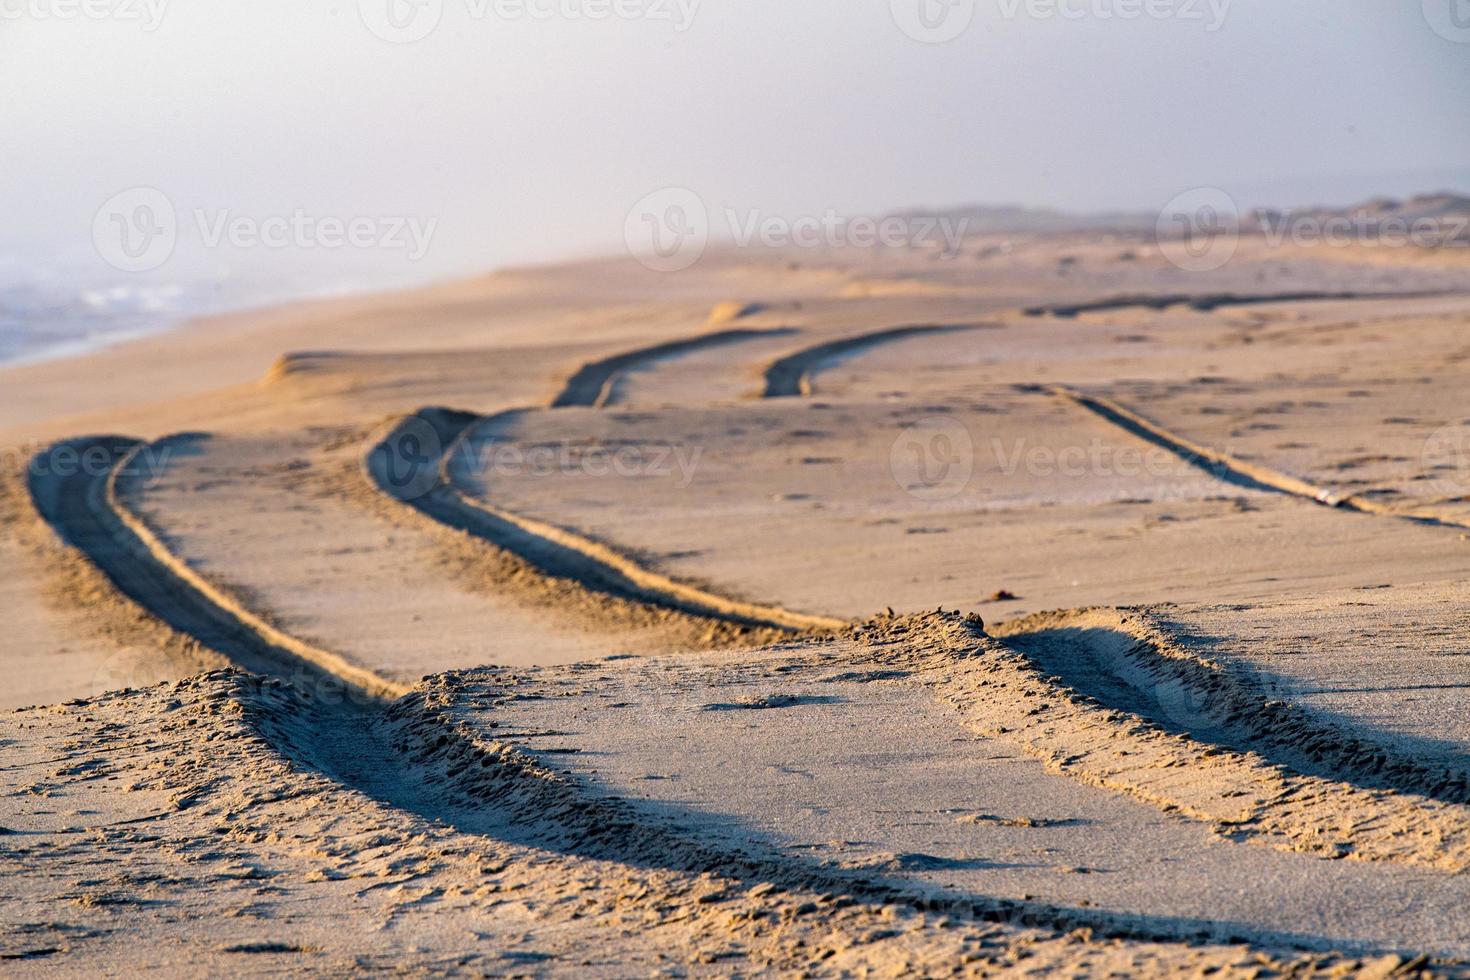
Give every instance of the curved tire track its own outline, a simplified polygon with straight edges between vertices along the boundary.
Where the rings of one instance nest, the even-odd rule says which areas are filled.
[[[612,548],[569,529],[514,513],[463,493],[456,487],[453,474],[456,457],[469,457],[468,441],[481,425],[518,414],[512,411],[488,418],[450,410],[430,408],[402,420],[368,452],[364,467],[378,490],[442,523],[474,535],[525,559],[549,575],[574,580],[589,589],[690,614],[755,626],[773,627],[787,631],[828,630],[844,627],[847,621],[795,612],[776,606],[735,600],[673,579],[650,570]],[[444,451],[423,453],[422,448],[430,433]]]
[[[1406,865],[1458,874],[1470,870],[1470,795],[1466,774],[1397,755],[1324,724],[1302,709],[1270,703],[1260,692],[1216,666],[1175,647],[1139,615],[1122,610],[1094,609],[1044,614],[1000,626],[990,637],[953,614],[931,614],[918,630],[901,621],[864,623],[857,635],[904,642],[917,659],[916,675],[981,735],[1010,741],[1057,773],[1209,825],[1227,839],[1251,841],[1287,851]]]
[[[975,329],[968,325],[939,325],[932,324],[896,327],[827,342],[800,350],[772,362],[764,371],[765,387],[762,398],[810,396],[814,393],[813,377],[818,370],[836,360],[871,347],[919,335]]]
[[[304,642],[276,628],[195,571],[166,546],[146,522],[123,502],[120,483],[141,471],[145,451],[166,459],[167,440],[151,444],[121,436],[98,436],[65,441],[43,452],[28,481],[35,508],[64,541],[81,551],[122,594],[168,626],[254,672],[299,678],[306,675],[316,683],[342,687],[362,698],[379,699],[400,696],[409,688],[351,663],[340,656]],[[86,459],[109,461],[105,468],[68,461]]]
[[[616,384],[627,371],[642,364],[668,359],[713,347],[729,345],[745,341],[787,335],[796,332],[788,328],[769,329],[730,329],[655,345],[622,353],[583,365],[566,383],[562,391],[551,402],[551,408],[584,406],[601,408],[609,404],[614,395]]]
[[[347,704],[315,696],[299,682],[302,671],[342,679],[339,660],[272,628],[183,564],[120,498],[119,483],[137,472],[138,459],[150,445],[133,439],[103,436],[53,446],[30,486],[36,507],[64,540],[85,553],[125,595],[151,614],[259,674],[296,675],[297,685],[211,674],[238,707],[239,715],[295,777],[304,768],[383,804],[495,842],[686,875],[715,876],[711,886],[727,884],[748,897],[765,896],[773,911],[795,908],[808,896],[843,895],[877,909],[897,905],[985,921],[1009,922],[1056,930],[1097,929],[1117,938],[1179,941],[1202,924],[1185,920],[1147,924],[1125,914],[1073,910],[1040,903],[970,895],[948,896],[766,850],[720,848],[661,819],[650,822],[619,797],[600,794],[568,775],[537,762],[511,742],[487,742],[445,713],[458,682],[444,679],[442,687],[416,688],[388,704],[403,689],[370,691],[366,704]],[[59,455],[101,453],[111,462],[104,472],[57,475]],[[676,881],[667,892],[644,892],[649,904],[677,901]]]
[[[482,741],[462,725],[451,725],[442,710],[452,690],[430,691],[388,681],[276,629],[187,566],[121,498],[121,482],[151,468],[139,464],[145,450],[166,461],[168,439],[151,444],[126,437],[100,435],[54,445],[32,469],[29,491],[39,512],[65,542],[78,549],[129,599],[171,628],[220,653],[245,670],[289,682],[274,688],[258,677],[242,678],[236,695],[241,715],[274,753],[397,810],[447,823],[463,832],[585,857],[692,874],[714,872],[744,888],[771,881],[787,888],[857,894],[879,906],[905,897],[903,890],[856,873],[837,871],[774,852],[724,850],[661,822],[644,820],[620,798],[599,795],[566,775],[538,764],[512,743]],[[1021,918],[1024,905],[982,898],[955,904],[974,907],[976,916]],[[87,458],[106,467],[62,462]],[[1077,927],[1060,909],[1056,921]]]

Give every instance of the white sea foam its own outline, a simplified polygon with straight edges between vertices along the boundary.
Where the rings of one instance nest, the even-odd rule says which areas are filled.
[[[170,329],[197,317],[294,300],[355,292],[353,283],[290,283],[274,277],[268,284],[227,278],[173,282],[161,281],[87,281],[46,269],[25,275],[14,260],[0,263],[0,364],[11,365],[74,356]]]

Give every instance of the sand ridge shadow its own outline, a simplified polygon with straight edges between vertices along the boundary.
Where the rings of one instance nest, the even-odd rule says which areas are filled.
[[[1215,663],[1192,651],[1190,642],[1168,643],[1146,631],[1119,626],[1058,625],[1006,634],[1000,641],[1074,692],[1107,707],[1130,713],[1171,733],[1238,752],[1255,753],[1271,764],[1303,774],[1339,781],[1363,790],[1388,790],[1422,796],[1451,804],[1470,804],[1470,767],[1426,762],[1421,757],[1465,759],[1464,748],[1448,743],[1393,737],[1409,751],[1385,745],[1386,740],[1358,734],[1342,719],[1292,701],[1296,686],[1284,677]]]

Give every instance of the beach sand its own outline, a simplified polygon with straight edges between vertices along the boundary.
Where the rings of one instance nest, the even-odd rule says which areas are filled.
[[[480,974],[951,974],[1463,975],[1469,972],[1470,783],[1465,589],[1470,583],[1470,263],[1460,251],[1272,247],[1248,238],[1218,273],[1182,273],[1148,243],[1097,231],[973,238],[952,261],[914,250],[713,250],[690,271],[661,276],[625,257],[503,272],[433,287],[235,314],[73,358],[0,369],[0,616],[0,882],[0,953],[18,970],[81,973],[457,972]]]

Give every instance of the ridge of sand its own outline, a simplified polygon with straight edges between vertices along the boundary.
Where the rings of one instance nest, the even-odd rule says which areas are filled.
[[[997,628],[995,641],[984,637],[957,620],[943,623],[924,637],[932,660],[924,670],[937,695],[955,705],[978,732],[1006,737],[1057,772],[1214,825],[1221,835],[1329,857],[1396,862],[1455,873],[1470,868],[1470,794],[1464,772],[1421,764],[1349,735],[1288,704],[1266,701],[1213,665],[1171,645],[1137,612],[1093,609],[1041,615]],[[1294,762],[1330,775],[1309,775],[1289,767]],[[890,630],[901,635],[913,629],[900,623]]]

